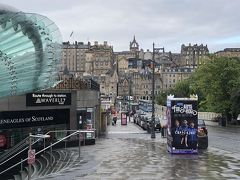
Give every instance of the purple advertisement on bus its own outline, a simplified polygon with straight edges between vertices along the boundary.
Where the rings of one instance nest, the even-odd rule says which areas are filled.
[[[167,135],[168,150],[170,153],[177,154],[194,154],[198,153],[197,142],[198,144],[198,135],[197,137],[198,129],[198,117],[197,104],[197,100],[193,100],[181,98],[176,98],[176,100],[174,99],[168,101],[167,117],[168,119],[168,137]]]

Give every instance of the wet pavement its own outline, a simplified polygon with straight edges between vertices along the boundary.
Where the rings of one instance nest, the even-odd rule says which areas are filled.
[[[132,180],[148,180],[171,179],[214,179],[218,180],[225,179],[240,179],[240,156],[233,148],[233,153],[228,149],[219,148],[217,143],[215,142],[216,146],[210,144],[213,138],[209,140],[210,147],[204,151],[200,151],[198,155],[171,155],[166,152],[166,139],[160,137],[160,133],[156,133],[156,139],[152,140],[150,135],[134,124],[130,123],[126,126],[121,126],[118,121],[117,126],[108,126],[108,134],[106,138],[97,139],[96,145],[82,147],[81,152],[81,163],[76,166],[58,174],[53,174],[40,179],[73,180],[123,180],[127,179]],[[220,135],[216,133],[222,132],[222,128],[209,127],[212,136]],[[238,131],[234,130],[225,136],[235,136]],[[75,151],[78,149],[74,148],[71,150]]]

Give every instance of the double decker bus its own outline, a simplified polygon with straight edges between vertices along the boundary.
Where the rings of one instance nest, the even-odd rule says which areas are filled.
[[[150,100],[139,100],[139,109],[145,112],[152,112],[152,101]]]

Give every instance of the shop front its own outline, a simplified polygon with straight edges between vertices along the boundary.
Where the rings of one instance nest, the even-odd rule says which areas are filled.
[[[0,151],[5,150],[14,146],[25,138],[30,134],[28,133],[37,134],[44,134],[50,131],[61,130],[65,130],[70,128],[72,116],[76,107],[73,107],[72,102],[72,97],[74,97],[74,92],[71,93],[67,92],[55,92],[47,92],[29,93],[25,95],[5,98],[0,100],[0,107],[2,111],[0,111]],[[51,138],[59,138],[56,136],[61,136],[63,135],[51,133]]]

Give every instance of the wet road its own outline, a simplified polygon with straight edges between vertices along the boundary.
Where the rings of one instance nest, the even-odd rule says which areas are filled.
[[[82,148],[82,161],[81,165],[70,169],[60,174],[56,174],[43,179],[70,180],[101,180],[110,179],[114,180],[121,179],[141,180],[178,179],[214,179],[218,180],[225,179],[240,179],[240,155],[236,153],[240,143],[236,144],[239,140],[239,133],[238,129],[231,129],[225,133],[229,129],[224,129],[217,127],[208,127],[209,131],[209,149],[201,152],[197,155],[171,155],[166,152],[166,139],[162,139],[158,133],[155,140],[151,140],[150,135],[146,133],[134,125],[130,124],[122,128],[119,124],[117,127],[110,127],[108,136],[105,138],[99,139],[94,146],[86,146]]]
[[[231,153],[239,153],[240,149],[240,126],[239,128],[233,127],[228,127],[212,126],[208,126],[209,137],[209,141],[210,147],[214,147],[215,148],[224,150]]]

